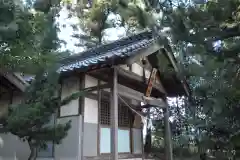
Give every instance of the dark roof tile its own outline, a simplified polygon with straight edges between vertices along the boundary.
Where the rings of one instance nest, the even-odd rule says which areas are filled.
[[[141,50],[148,47],[156,38],[153,35],[151,31],[146,31],[139,34],[116,41],[112,43],[107,44],[98,46],[90,49],[81,53],[65,58],[59,61],[60,66],[61,66],[58,70],[58,72],[62,72],[71,71],[75,69],[79,69],[98,68],[95,66],[99,65],[98,67],[108,66],[115,65],[115,62],[120,59],[129,58],[127,57],[132,56],[137,53],[137,51]],[[28,77],[26,80],[28,81],[33,79]]]

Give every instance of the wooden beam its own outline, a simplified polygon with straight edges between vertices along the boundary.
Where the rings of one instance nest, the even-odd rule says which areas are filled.
[[[147,81],[144,81],[142,77],[128,70],[124,70],[123,68],[119,67],[117,67],[118,73],[118,83],[129,88],[139,92],[141,93],[141,95],[137,97],[138,93],[136,96],[134,94],[130,96],[133,97],[133,96],[136,97],[132,99],[140,100],[141,99],[142,101],[142,96],[145,91],[146,91],[147,85]],[[113,70],[107,69],[104,70],[99,71],[101,72],[97,72],[97,71],[89,73],[89,75],[90,75],[105,82],[109,82],[110,80],[110,76]],[[160,86],[155,84],[153,87],[153,91],[152,95],[155,97],[163,96],[162,90]],[[119,89],[119,93],[121,91],[120,87]]]
[[[152,68],[152,69],[149,80],[148,81],[148,85],[145,95],[146,97],[150,97],[152,90],[154,82],[155,82],[157,70],[156,68]]]
[[[118,78],[117,71],[116,67],[114,67],[113,72],[113,82],[111,90],[111,115],[110,113],[111,117],[111,160],[118,160],[118,88],[117,84],[118,84],[117,80]]]
[[[118,86],[118,94],[123,97],[127,99],[130,99],[135,100],[139,102],[142,102],[143,93],[138,92],[127,87],[123,86]],[[109,100],[109,98],[110,92],[108,91],[101,90],[101,95],[102,99],[105,99]],[[98,100],[98,94],[94,93],[90,93],[86,94],[86,97],[88,97],[92,99]]]
[[[142,100],[143,93],[138,92],[130,88],[120,85],[118,85],[118,93],[122,96],[129,99],[133,99],[141,102]]]
[[[104,89],[112,87],[108,84],[102,84],[102,85],[90,87],[82,89],[80,90],[86,92],[91,92],[96,91],[100,89]]]
[[[144,84],[145,85],[147,85],[147,82],[143,81],[142,77],[130,71],[125,70],[119,67],[117,68],[119,75],[121,75],[127,78],[140,82]],[[159,91],[163,93],[162,88],[159,86],[155,84],[154,83],[153,88],[158,90]]]
[[[161,99],[157,98],[158,99],[154,98],[145,96],[143,96],[143,102],[149,104],[149,105],[161,108],[165,108],[166,107],[166,103]]]

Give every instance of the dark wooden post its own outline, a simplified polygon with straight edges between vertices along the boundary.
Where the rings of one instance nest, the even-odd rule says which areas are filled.
[[[111,160],[118,160],[118,85],[117,78],[118,80],[117,73],[117,69],[115,66],[113,69],[113,81],[111,89],[111,122]]]
[[[98,134],[97,132],[98,137],[97,140],[98,141],[97,145],[98,143],[97,147],[97,151],[98,155],[102,154],[100,152],[100,142],[101,144],[100,139],[100,130],[101,130],[100,126],[101,120],[100,122],[101,110],[102,95],[102,91],[99,86],[101,85],[100,80],[98,80]]]
[[[172,143],[171,132],[169,120],[169,107],[166,101],[166,105],[164,109],[164,117],[165,133],[164,140],[165,142],[165,152],[166,160],[173,160],[173,154]]]

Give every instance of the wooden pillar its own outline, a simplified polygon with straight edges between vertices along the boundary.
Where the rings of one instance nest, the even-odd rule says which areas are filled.
[[[111,113],[110,111],[111,119],[111,160],[118,160],[118,85],[117,81],[118,77],[117,76],[117,70],[114,66],[113,71],[113,81],[111,89]]]
[[[165,143],[165,152],[166,160],[173,160],[173,156],[172,141],[171,132],[169,120],[169,107],[167,103],[166,102],[166,107],[164,109],[164,117],[165,133],[164,139]]]
[[[79,98],[79,114],[83,115],[82,116],[81,123],[81,129],[79,126],[79,132],[81,136],[80,141],[80,152],[79,150],[80,157],[79,155],[80,159],[84,159],[84,149],[83,151],[84,145],[84,121],[85,105],[85,98],[86,97],[82,96],[80,97]],[[86,79],[85,75],[81,74],[79,78],[80,79],[79,82],[79,91],[84,89],[85,87],[85,77]]]
[[[145,158],[144,151],[144,142],[143,129],[143,125],[144,127],[143,123],[141,123],[141,142],[142,146],[141,144],[142,149],[141,147],[142,151],[142,158],[141,156],[142,160],[146,159]],[[141,120],[142,121],[142,117]]]
[[[101,127],[100,129],[101,120],[100,122],[101,113],[101,109],[102,95],[102,91],[99,86],[101,85],[100,80],[98,80],[98,131],[97,136],[98,134],[97,142],[98,140],[97,146],[97,150],[98,156],[101,154],[100,149],[100,142],[101,144],[100,139],[100,133]]]

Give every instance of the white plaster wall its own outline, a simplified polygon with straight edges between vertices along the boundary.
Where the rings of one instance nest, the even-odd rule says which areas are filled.
[[[95,78],[91,76],[87,75],[85,75],[85,88],[97,86],[98,82],[99,81]]]
[[[82,122],[82,117],[80,114],[79,116],[65,117],[57,119],[57,123],[65,123],[71,120],[71,127],[69,131],[68,130],[68,135],[62,140],[61,144],[57,145],[55,145],[54,160],[80,160],[81,154],[81,146]]]
[[[128,65],[120,65],[120,67],[126,70],[129,70],[130,69]]]
[[[0,160],[2,159],[5,160],[26,160],[28,157],[30,153],[30,150],[28,144],[26,142],[22,142],[18,137],[11,134],[5,134],[1,133],[0,136],[3,140],[3,145],[4,146],[0,147]]]
[[[98,80],[95,78],[91,76],[87,75],[85,75],[85,88],[97,86],[98,84]],[[93,91],[93,93],[97,93],[97,91]]]
[[[84,122],[87,123],[92,123],[97,124],[98,122],[98,101],[90,98],[85,98],[84,103],[84,108],[85,106],[84,113]]]
[[[145,78],[149,79],[151,73],[152,72],[146,69],[145,70]]]
[[[133,72],[139,75],[139,76],[143,76],[143,67],[136,63],[133,63],[132,66],[132,72]]]
[[[67,98],[65,97],[72,95],[70,94],[75,93],[79,91],[79,78],[77,77],[71,77],[64,80],[63,81],[62,86],[62,90],[61,95],[62,99]],[[61,117],[74,115],[78,115],[79,109],[79,98],[75,100],[73,100],[68,104],[64,106],[61,107],[60,111],[60,115]]]
[[[84,124],[83,143],[83,156],[97,156],[97,139],[98,117],[98,102],[97,100],[86,97],[84,97]],[[93,87],[98,85],[98,79],[88,75],[85,75],[85,88]],[[97,94],[97,91],[96,91],[91,92]]]

